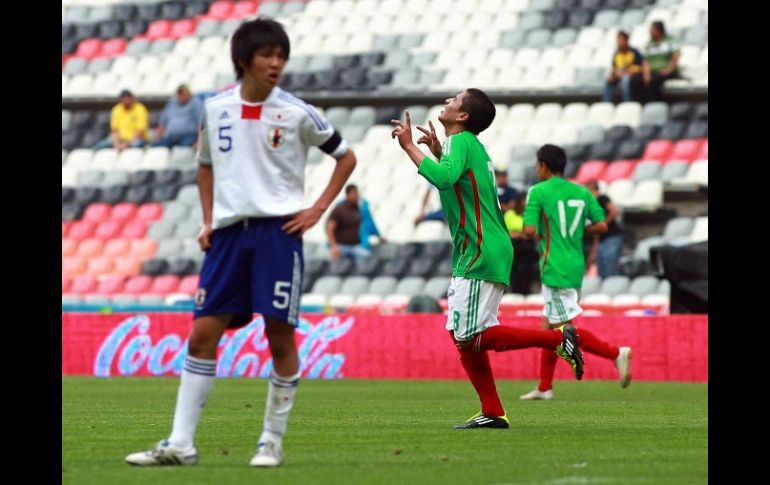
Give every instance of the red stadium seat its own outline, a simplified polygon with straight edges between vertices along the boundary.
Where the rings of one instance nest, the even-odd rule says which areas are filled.
[[[130,254],[135,257],[141,260],[145,260],[152,259],[155,255],[157,251],[158,243],[155,239],[135,239],[131,241],[131,247]]]
[[[73,281],[71,277],[63,275],[62,276],[62,293],[69,293],[69,291]]]
[[[106,240],[112,239],[118,237],[120,233],[123,226],[121,222],[110,220],[101,223],[97,228],[93,236]]]
[[[234,6],[230,16],[236,18],[242,18],[256,13],[258,8],[259,2],[247,0],[237,1]]]
[[[115,258],[115,264],[113,273],[117,275],[130,276],[138,275],[141,270],[141,261],[134,257],[129,255],[130,256],[120,256]]]
[[[68,276],[73,277],[85,273],[87,266],[87,261],[83,258],[79,256],[73,256],[69,257],[62,257],[62,274]]]
[[[75,239],[64,238],[62,241],[62,256],[64,257],[69,256],[73,256],[77,254],[78,243]]]
[[[708,159],[708,139],[705,139],[705,140],[702,146],[696,159]]]
[[[106,256],[98,256],[100,257],[89,258],[86,273],[92,275],[97,276],[102,275],[106,275],[112,273],[114,265],[113,258]]]
[[[671,153],[667,160],[684,160],[691,161],[697,158],[704,140],[702,139],[686,139],[678,141],[675,145]]]
[[[91,221],[98,224],[109,219],[112,210],[112,206],[108,204],[102,203],[91,203],[88,207],[84,213],[83,220]]]
[[[73,222],[69,221],[62,221],[62,238],[67,237],[68,235],[69,230]]]
[[[121,237],[129,239],[137,239],[144,238],[147,232],[147,223],[143,221],[139,220],[135,220],[126,224],[121,233],[120,236]]]
[[[175,22],[173,24],[170,31],[170,36],[173,38],[178,39],[183,37],[190,36],[194,34],[196,28],[196,24],[195,20],[189,19],[183,19]]]
[[[136,295],[147,292],[151,286],[153,282],[152,277],[145,275],[140,275],[129,278],[124,287],[122,292],[127,294]]]
[[[163,38],[167,38],[171,36],[170,33],[171,33],[172,21],[168,20],[156,20],[149,24],[149,26],[144,36],[143,37],[150,40],[155,40]]]
[[[616,160],[609,164],[604,174],[603,180],[610,183],[616,180],[630,178],[633,172],[634,168],[638,162],[637,160]]]
[[[114,206],[110,215],[110,219],[117,221],[124,222],[124,223],[131,219],[135,218],[137,211],[137,205],[133,203],[119,203]]]
[[[74,56],[88,59],[92,59],[99,56],[101,52],[103,45],[103,41],[99,39],[85,39],[79,44]]]
[[[96,226],[93,222],[80,220],[82,221],[77,221],[72,224],[68,233],[68,237],[79,241],[91,237],[95,233]]]
[[[673,142],[669,140],[654,140],[649,142],[645,150],[642,159],[649,159],[664,160],[668,159],[673,149]]]
[[[81,294],[91,293],[95,292],[98,286],[98,280],[95,276],[89,275],[79,275],[73,279],[69,291],[70,293]]]
[[[233,2],[223,0],[219,0],[212,3],[206,16],[208,18],[222,20],[229,18],[233,9]]]
[[[608,163],[602,160],[591,160],[583,163],[580,167],[576,176],[576,178],[579,184],[584,184],[591,181],[601,180]]]
[[[131,245],[130,240],[121,238],[115,238],[117,239],[112,239],[106,242],[103,251],[103,255],[108,256],[115,257],[129,255],[130,253]]]
[[[177,292],[186,294],[190,295],[194,295],[198,289],[199,279],[199,275],[188,275],[182,279],[177,290]]]
[[[107,41],[103,44],[101,52],[101,57],[115,57],[121,55],[125,50],[127,46],[127,42],[126,39],[120,38],[115,38]]]
[[[78,244],[77,254],[85,258],[91,258],[101,256],[103,251],[104,243],[102,239],[96,238],[89,238],[81,241],[79,245]]]
[[[167,295],[176,292],[180,284],[180,277],[173,275],[163,275],[155,278],[149,292],[150,294]]]
[[[123,291],[125,277],[117,275],[108,275],[106,276],[102,276],[99,280],[98,288],[94,292],[99,294],[108,295],[112,295],[119,293]]]
[[[163,213],[163,208],[162,204],[158,203],[145,203],[139,207],[135,217],[137,221],[142,221],[146,223],[158,220],[162,217]]]

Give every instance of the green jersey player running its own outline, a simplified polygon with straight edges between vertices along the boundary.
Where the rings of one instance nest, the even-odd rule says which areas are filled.
[[[449,313],[446,326],[460,354],[460,360],[481,401],[481,411],[457,428],[509,428],[509,422],[497,392],[487,350],[504,351],[533,347],[539,347],[561,356],[571,364],[578,379],[582,377],[582,359],[575,330],[571,325],[562,326],[562,333],[500,326],[497,316],[499,306],[505,287],[509,285],[509,276],[513,260],[513,250],[498,200],[492,161],[477,136],[492,124],[495,114],[495,105],[485,93],[477,89],[468,89],[446,101],[445,108],[438,116],[447,137],[442,148],[431,122],[429,128],[417,127],[424,135],[417,141],[428,146],[438,162],[426,157],[413,141],[410,117],[407,111],[405,122],[391,121],[395,126],[392,135],[418,168],[418,173],[439,189],[441,202],[453,241],[453,270],[448,292]]]
[[[557,329],[570,324],[582,311],[579,301],[585,266],[583,247],[584,233],[599,234],[608,231],[604,212],[594,196],[588,189],[570,182],[563,177],[566,161],[566,153],[561,147],[547,144],[538,149],[536,170],[540,181],[529,190],[524,215],[524,235],[530,238],[540,236],[540,267],[544,305],[542,324],[544,329]],[[632,354],[630,347],[615,347],[601,340],[583,327],[577,330],[583,350],[614,361],[621,377],[621,387],[627,387],[631,380],[630,361]],[[541,378],[538,388],[522,396],[522,400],[549,400],[553,398],[552,382],[556,361],[547,351],[541,354]]]

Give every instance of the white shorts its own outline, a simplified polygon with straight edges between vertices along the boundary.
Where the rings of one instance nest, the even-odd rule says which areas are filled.
[[[542,285],[542,292],[544,301],[543,316],[548,318],[549,323],[553,324],[560,323],[565,323],[570,321],[581,314],[583,310],[578,303],[580,296],[578,290],[571,288],[554,288]]]
[[[454,338],[459,341],[467,341],[488,328],[499,325],[498,316],[500,302],[505,289],[503,285],[480,280],[457,277],[451,277],[448,293],[448,308],[449,312],[446,329],[454,332]]]

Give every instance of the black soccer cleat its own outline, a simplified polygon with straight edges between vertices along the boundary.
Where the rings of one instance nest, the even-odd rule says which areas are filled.
[[[563,334],[563,342],[555,351],[558,355],[571,364],[577,380],[582,380],[584,363],[583,356],[579,348],[578,339],[575,327],[571,324],[565,324],[560,329]]]
[[[453,426],[453,429],[464,429],[487,428],[505,429],[509,428],[509,421],[506,415],[499,417],[485,415],[479,412],[478,414],[468,419],[465,423]]]

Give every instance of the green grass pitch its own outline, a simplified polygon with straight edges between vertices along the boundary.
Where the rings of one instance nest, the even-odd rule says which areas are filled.
[[[498,381],[498,389],[512,424],[510,430],[453,430],[451,426],[478,412],[478,400],[468,381],[436,381],[302,380],[284,444],[285,462],[279,469],[253,469],[248,466],[261,426],[266,380],[218,379],[198,429],[199,465],[192,467],[135,468],[123,463],[124,455],[147,448],[169,434],[178,379],[152,378],[121,378],[107,379],[62,377],[62,482],[69,485],[174,484],[460,484],[551,484],[708,483],[708,384],[635,382],[625,391],[611,381],[556,382],[554,402],[521,402],[517,397],[535,387],[532,381]]]

